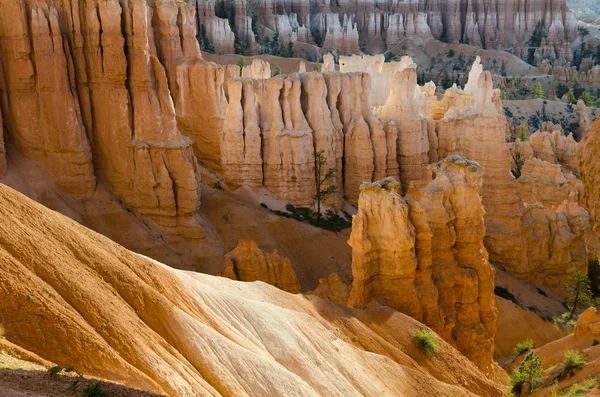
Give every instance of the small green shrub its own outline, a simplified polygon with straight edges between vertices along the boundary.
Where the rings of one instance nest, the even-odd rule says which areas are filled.
[[[530,391],[534,391],[543,385],[543,373],[542,362],[537,353],[531,352],[526,357],[519,367],[514,371],[510,378],[511,390],[514,394],[519,395],[523,390],[525,385],[528,385]]]
[[[534,343],[532,339],[527,339],[522,342],[518,343],[513,350],[515,358],[528,351],[534,348]]]
[[[63,368],[59,366],[55,366],[48,369],[48,374],[51,376],[53,376],[59,373],[63,370]]]
[[[585,362],[581,356],[580,352],[575,350],[569,350],[564,354],[563,361],[563,366],[560,378],[563,379],[567,378],[575,374],[575,372],[585,366]]]
[[[105,397],[106,395],[102,390],[100,384],[98,383],[94,383],[96,384],[91,384],[84,388],[83,390],[83,394],[89,397]]]
[[[597,384],[597,380],[594,378],[588,378],[578,383],[574,384],[568,389],[566,393],[559,393],[556,389],[552,391],[551,397],[577,397],[585,395],[587,391],[593,389]]]
[[[448,59],[449,58],[453,58],[455,54],[455,51],[452,49],[450,49],[447,54]]]
[[[418,344],[419,348],[423,350],[426,354],[434,356],[438,354],[439,350],[437,338],[436,334],[432,330],[423,329],[416,332],[414,336]]]

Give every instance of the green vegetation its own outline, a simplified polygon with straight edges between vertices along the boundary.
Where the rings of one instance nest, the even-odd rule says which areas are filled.
[[[567,93],[567,99],[568,103],[572,104],[576,104],[577,102],[577,98],[574,93],[573,89],[570,89]]]
[[[510,378],[511,391],[517,395],[520,395],[527,385],[529,392],[535,391],[542,385],[543,379],[543,373],[542,362],[538,354],[534,352],[530,352],[526,357],[519,367],[515,369]]]
[[[574,375],[576,371],[584,367],[586,363],[581,356],[580,352],[575,350],[569,350],[564,354],[562,366],[563,365],[560,377],[560,379],[564,379]]]
[[[536,83],[534,86],[534,88],[533,97],[537,99],[545,99],[545,95],[542,87],[540,82],[536,82]]]
[[[438,354],[439,350],[437,338],[436,334],[432,331],[427,329],[421,329],[414,334],[415,339],[420,349],[424,351],[427,355],[434,356]]]
[[[240,69],[242,69],[246,66],[246,60],[244,56],[241,56],[236,64]],[[241,70],[240,71],[241,74]]]
[[[50,376],[54,376],[61,372],[63,369],[63,368],[59,366],[55,366],[48,369],[48,373]]]
[[[290,41],[287,46],[287,48],[283,55],[284,57],[291,58],[294,56],[294,46],[293,42]]]
[[[587,391],[593,389],[597,384],[597,380],[594,378],[589,378],[578,383],[574,384],[570,387],[566,393],[559,394],[556,389],[552,391],[551,397],[577,397],[585,395]]]
[[[281,69],[279,65],[277,65],[275,69],[272,73],[272,77],[274,77],[282,74],[282,73]]]
[[[593,295],[591,290],[590,281],[587,274],[581,271],[577,271],[567,279],[570,281],[563,286],[569,296],[564,303],[569,312],[568,320],[572,320],[575,315],[596,304],[597,300]]]
[[[321,33],[319,29],[317,29],[312,32],[313,38],[317,46],[320,47],[323,45],[323,39],[321,35]]]
[[[455,51],[452,49],[450,49],[447,54],[448,59],[449,58],[453,58],[455,54]]]
[[[515,358],[528,351],[534,348],[534,344],[533,340],[529,339],[527,339],[522,342],[518,343],[515,347],[513,351],[514,353],[514,358]]]
[[[261,203],[260,206],[279,216],[284,217],[311,224],[312,225],[327,230],[336,232],[352,227],[352,218],[349,214],[344,212],[344,217],[338,215],[335,211],[329,210],[326,211],[324,216],[317,216],[316,212],[309,208],[297,207],[291,204],[286,205],[286,211],[274,210],[270,209],[265,203]]]
[[[313,69],[312,70],[317,72],[321,72],[321,65],[316,63],[316,64],[313,65]]]
[[[317,222],[319,225],[321,218],[321,203],[333,194],[337,189],[334,183],[335,181],[335,175],[338,171],[337,168],[327,168],[327,159],[323,150],[318,151],[314,150],[315,168],[316,193],[313,197],[317,207],[316,216],[317,214]]]

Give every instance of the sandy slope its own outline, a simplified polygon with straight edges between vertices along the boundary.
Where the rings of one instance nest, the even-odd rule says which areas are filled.
[[[438,358],[427,357],[416,347],[412,334],[423,325],[388,308],[375,308],[369,311],[354,311],[314,298],[288,294],[261,283],[241,283],[202,274],[175,270],[129,251],[102,236],[55,212],[49,210],[4,185],[0,185],[0,321],[6,329],[6,340],[43,359],[64,366],[74,366],[77,371],[153,392],[165,392],[174,396],[220,395],[229,396],[395,396],[451,396],[470,395],[467,389],[478,395],[502,395],[500,389],[454,349],[441,341]]]

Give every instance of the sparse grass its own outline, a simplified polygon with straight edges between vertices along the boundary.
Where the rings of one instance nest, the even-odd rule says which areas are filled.
[[[516,358],[522,354],[534,348],[534,341],[531,339],[527,339],[522,342],[518,343],[515,347],[513,351],[514,353],[514,358]]]
[[[103,397],[107,395],[103,392],[99,383],[94,383],[96,384],[91,384],[86,387],[82,390],[83,394],[89,397]]]
[[[437,338],[436,334],[432,330],[423,329],[418,331],[414,335],[420,349],[424,351],[427,355],[434,356],[438,354],[439,350]]]
[[[565,312],[559,316],[553,318],[553,322],[556,324],[565,325],[573,327],[576,325],[576,318],[570,318],[570,314],[569,312]]]
[[[581,356],[581,352],[574,350],[569,350],[564,354],[563,361],[563,367],[559,378],[564,379],[574,375],[576,371],[584,367],[586,363]]]

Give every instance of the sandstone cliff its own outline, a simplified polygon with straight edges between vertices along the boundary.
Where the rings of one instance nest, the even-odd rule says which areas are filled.
[[[494,302],[494,272],[488,261],[487,252],[483,245],[485,230],[483,218],[484,212],[478,192],[482,184],[483,169],[476,163],[454,155],[430,167],[437,177],[421,191],[421,202],[408,202],[398,194],[399,184],[391,179],[362,185],[358,213],[353,220],[352,233],[349,242],[353,250],[353,283],[348,305],[363,308],[371,299],[375,299],[427,324],[445,339],[454,345],[482,369],[489,370],[492,363],[496,318]]]
[[[241,240],[236,247],[236,248],[226,255],[224,261],[224,271],[223,276],[234,280],[249,282],[256,281],[261,281],[274,286],[284,291],[295,294],[300,292],[300,287],[297,280],[289,259],[280,257],[276,250],[270,255],[261,250],[255,242],[251,240]]]
[[[148,3],[111,1],[103,2],[24,2],[13,0],[0,3],[0,58],[6,79],[2,105],[7,140],[28,157],[43,164],[54,176],[57,184],[67,192],[83,198],[93,194],[95,186],[94,164],[97,174],[107,180],[124,204],[165,232],[179,234],[192,238],[202,238],[204,233],[195,218],[200,199],[199,174],[190,139],[182,135],[178,129],[175,108],[169,87],[178,85],[175,98],[185,97],[190,91],[179,78],[184,69],[176,70],[180,63],[198,59],[200,55],[194,32],[194,9],[189,4],[165,2]],[[186,63],[186,73],[195,68]],[[179,108],[184,105],[176,99]]]

